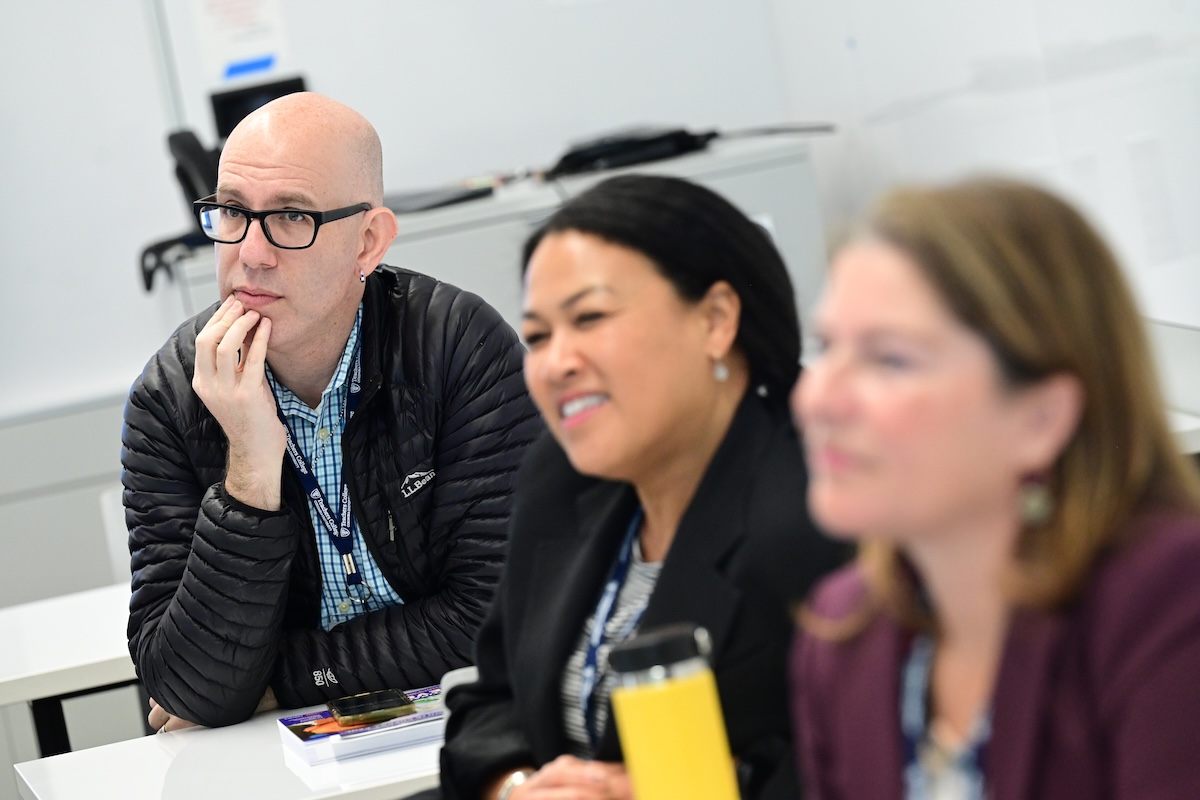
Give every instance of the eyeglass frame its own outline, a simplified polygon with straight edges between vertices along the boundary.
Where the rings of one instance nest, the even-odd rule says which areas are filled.
[[[265,237],[272,246],[286,250],[299,250],[311,248],[315,244],[319,230],[323,224],[342,219],[371,210],[374,206],[365,202],[326,211],[317,211],[297,208],[285,209],[270,209],[257,211],[234,205],[215,202],[216,194],[192,202],[193,210],[206,237],[211,241],[222,244],[236,244],[244,241],[254,220],[258,220]],[[288,246],[277,244],[264,221],[267,216],[281,213],[301,213],[314,218],[313,239],[305,246]],[[247,220],[243,233],[238,239],[227,241],[214,238],[205,231],[201,217],[202,209],[228,209],[242,213]]]

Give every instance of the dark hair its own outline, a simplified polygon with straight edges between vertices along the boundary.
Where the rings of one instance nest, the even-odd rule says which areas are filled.
[[[724,279],[738,295],[742,305],[736,345],[748,361],[752,386],[765,386],[772,405],[786,406],[787,396],[798,376],[801,351],[800,327],[791,280],[782,258],[767,232],[716,192],[685,180],[666,176],[624,175],[607,179],[567,202],[527,239],[523,251],[523,271],[541,240],[549,234],[577,230],[645,254],[685,300],[700,301],[713,284]]]

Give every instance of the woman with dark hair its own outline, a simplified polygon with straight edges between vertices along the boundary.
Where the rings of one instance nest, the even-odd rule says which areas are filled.
[[[525,249],[525,379],[549,430],[523,463],[510,524],[510,550],[499,594],[477,642],[478,681],[449,693],[451,715],[442,756],[442,787],[445,797],[493,800],[629,797],[629,787],[608,699],[614,681],[605,664],[610,647],[637,630],[685,620],[706,627],[713,641],[712,661],[744,798],[793,798],[798,790],[786,707],[785,666],[791,606],[815,579],[842,561],[843,549],[815,532],[796,487],[807,479],[787,413],[787,393],[799,371],[800,332],[791,284],[784,263],[765,232],[717,194],[680,179],[629,175],[606,180],[562,207],[529,241]],[[616,593],[610,608],[600,602],[606,591]]]
[[[1074,208],[1045,190],[1010,180],[978,179],[953,185],[896,190],[880,201],[864,233],[837,254],[815,321],[824,352],[809,364],[794,396],[812,474],[808,489],[811,513],[829,532],[861,541],[859,562],[821,584],[804,613],[795,664],[795,709],[806,780],[820,800],[916,800],[926,798],[1170,800],[1200,797],[1200,480],[1171,435],[1140,316],[1118,265],[1103,240]]]

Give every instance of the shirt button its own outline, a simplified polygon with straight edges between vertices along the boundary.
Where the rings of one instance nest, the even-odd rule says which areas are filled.
[[[318,438],[322,441],[328,440],[330,436],[330,432],[328,428],[321,428],[317,433]]]

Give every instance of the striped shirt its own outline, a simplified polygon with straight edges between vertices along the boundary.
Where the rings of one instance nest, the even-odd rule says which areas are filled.
[[[607,722],[610,693],[616,682],[615,674],[608,669],[607,656],[612,647],[619,642],[622,634],[632,635],[637,629],[626,632],[626,627],[648,603],[661,570],[662,562],[644,562],[639,541],[635,539],[629,571],[617,597],[614,610],[605,630],[605,639],[598,649],[596,687],[592,702],[594,709],[593,731],[597,739],[602,735]],[[564,666],[560,688],[565,730],[572,755],[582,758],[590,758],[594,755],[585,727],[581,693],[582,672],[590,638],[596,620],[594,611],[585,624],[574,651]]]
[[[323,394],[318,408],[313,410],[276,379],[267,365],[266,376],[297,445],[304,454],[336,519],[340,515],[338,506],[341,490],[342,441],[347,394],[346,387],[361,329],[362,307],[360,303],[354,325],[337,368]],[[315,533],[322,578],[321,625],[326,631],[370,610],[402,604],[403,600],[389,584],[366,548],[359,534],[356,521],[352,521],[355,563],[371,593],[368,604],[347,601],[346,577],[342,559],[312,501],[307,505]],[[284,468],[292,469],[290,462]]]

